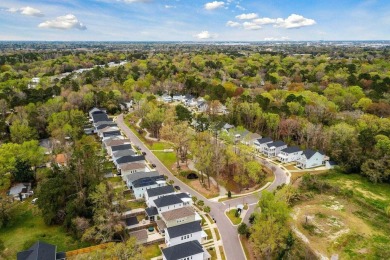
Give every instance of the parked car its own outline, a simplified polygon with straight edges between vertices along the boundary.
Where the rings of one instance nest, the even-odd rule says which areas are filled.
[[[33,198],[35,199],[32,199],[31,203],[34,204],[37,202],[38,198]]]
[[[146,152],[142,152],[142,155],[146,155]]]
[[[180,186],[175,186],[173,187],[177,190],[181,190]]]
[[[155,168],[156,168],[156,165],[155,164],[151,164],[152,167]]]

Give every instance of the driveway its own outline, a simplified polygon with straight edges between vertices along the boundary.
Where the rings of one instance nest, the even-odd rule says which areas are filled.
[[[245,255],[241,248],[237,233],[237,229],[230,222],[224,213],[230,206],[236,206],[237,204],[248,203],[250,206],[244,221],[247,222],[250,214],[252,213],[255,208],[255,204],[258,202],[260,194],[256,193],[227,201],[223,203],[210,201],[201,194],[196,191],[174,176],[165,166],[143,143],[129,128],[124,122],[123,113],[117,117],[116,122],[125,135],[131,140],[133,144],[140,147],[142,151],[146,152],[146,158],[150,163],[154,163],[156,166],[156,170],[161,174],[167,175],[169,179],[174,180],[174,185],[179,185],[182,192],[187,192],[205,202],[205,205],[209,206],[211,210],[210,215],[215,218],[218,229],[220,233],[224,248],[225,255],[228,260],[245,260]],[[266,190],[274,190],[278,186],[287,182],[287,177],[284,171],[279,166],[271,164],[275,167],[274,173],[275,175],[275,180]],[[264,159],[258,158],[258,159],[262,164]]]

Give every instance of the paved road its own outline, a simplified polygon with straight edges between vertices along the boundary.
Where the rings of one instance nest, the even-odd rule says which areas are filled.
[[[237,233],[236,227],[234,227],[224,213],[230,206],[236,206],[237,204],[248,203],[250,206],[247,214],[244,219],[247,224],[249,216],[254,210],[256,202],[258,202],[260,194],[256,193],[246,196],[230,200],[224,203],[210,201],[201,194],[188,186],[172,174],[165,166],[143,143],[127,126],[124,121],[123,114],[122,114],[117,117],[116,122],[125,135],[132,141],[134,145],[139,146],[141,150],[146,152],[146,159],[150,162],[156,164],[156,170],[161,174],[167,175],[169,179],[174,180],[175,184],[180,186],[182,192],[188,192],[192,195],[205,202],[205,205],[209,206],[211,210],[210,215],[214,217],[219,230],[224,247],[224,250],[227,260],[245,260],[245,255],[241,248]],[[275,165],[275,181],[266,189],[273,190],[278,186],[284,183],[286,183],[287,177],[283,170],[279,166]],[[259,158],[258,160],[264,164],[263,160]]]

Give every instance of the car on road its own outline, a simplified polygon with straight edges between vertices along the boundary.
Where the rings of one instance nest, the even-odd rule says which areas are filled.
[[[142,155],[146,155],[146,152],[142,152]]]
[[[173,187],[177,190],[181,190],[180,186],[175,186]]]
[[[153,164],[150,165],[154,168],[156,168],[156,164],[151,163]]]

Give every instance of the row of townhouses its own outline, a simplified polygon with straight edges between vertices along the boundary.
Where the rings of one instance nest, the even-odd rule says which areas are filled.
[[[156,224],[159,231],[164,237],[166,246],[162,251],[164,260],[176,260],[180,259],[205,260],[210,259],[210,256],[201,244],[207,237],[207,234],[201,229],[201,218],[198,213],[194,210],[192,198],[189,194],[176,192],[172,185],[167,185],[165,176],[161,175],[151,167],[149,167],[144,155],[139,153],[133,146],[130,140],[124,137],[115,122],[107,116],[106,112],[102,109],[94,108],[89,112],[90,120],[94,127],[93,132],[97,134],[107,152],[107,156],[113,163],[127,188],[132,191],[136,200],[144,199],[146,203],[147,207],[145,211],[147,217],[151,222]]]

